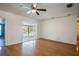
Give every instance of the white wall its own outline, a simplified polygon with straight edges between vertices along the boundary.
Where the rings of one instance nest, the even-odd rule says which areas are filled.
[[[68,17],[60,18],[54,19],[43,21],[42,21],[40,25],[41,26],[40,29],[41,27],[40,31],[41,33],[40,37],[43,38],[44,38],[57,41],[68,43],[72,44],[76,44],[76,16],[70,16]]]
[[[6,45],[10,45],[20,43],[22,42],[22,21],[25,21],[30,24],[30,23],[33,24],[37,24],[37,21],[34,20],[29,18],[17,15],[11,13],[5,12],[0,10],[0,16],[5,17],[5,35]]]
[[[41,38],[42,32],[41,34],[42,30],[42,26],[43,28],[42,23],[42,21],[40,21],[39,20],[38,25],[37,29],[38,27],[38,33],[37,31],[38,37],[39,38]]]

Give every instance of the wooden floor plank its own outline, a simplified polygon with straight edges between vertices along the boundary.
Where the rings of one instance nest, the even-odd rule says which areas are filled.
[[[5,47],[0,47],[0,55],[13,56],[78,56],[79,54],[76,50],[76,46],[75,45],[71,45],[63,43],[52,41],[47,40],[43,39],[39,39],[37,40],[33,40],[26,42],[18,44],[12,45]]]

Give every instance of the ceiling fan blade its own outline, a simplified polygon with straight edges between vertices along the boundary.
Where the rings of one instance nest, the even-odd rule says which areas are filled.
[[[22,3],[18,5],[20,6],[18,7],[24,8],[30,10],[28,9],[33,9],[29,7],[25,4],[23,3]]]
[[[79,19],[77,22],[79,23]]]
[[[31,10],[30,10],[26,13],[29,14],[33,11]]]
[[[29,10],[32,8],[26,7],[21,7]]]
[[[37,7],[37,3],[34,3],[33,6],[35,9]]]
[[[46,9],[36,9],[39,11],[46,11]]]
[[[39,14],[36,10],[36,14],[39,15]]]
[[[70,8],[74,5],[72,3],[68,3],[70,4],[66,4],[68,5],[65,7]]]

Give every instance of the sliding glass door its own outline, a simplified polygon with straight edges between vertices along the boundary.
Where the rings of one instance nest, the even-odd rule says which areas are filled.
[[[35,30],[33,25],[24,25],[23,28],[23,33],[25,37],[33,37],[35,34]]]
[[[1,26],[0,24],[0,37],[2,35]]]
[[[0,37],[4,37],[5,33],[5,23],[4,25],[5,21],[4,23],[4,18],[1,17],[0,20]]]
[[[5,28],[5,24],[0,24],[0,37],[4,37],[5,33],[4,34],[5,31],[4,26]]]
[[[5,21],[4,17],[0,17],[0,46],[5,46]]]
[[[26,41],[33,39],[36,39],[37,36],[36,25],[32,24],[24,24],[22,28],[23,28],[23,42]]]

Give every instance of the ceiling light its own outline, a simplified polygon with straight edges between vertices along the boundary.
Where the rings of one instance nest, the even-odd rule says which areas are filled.
[[[32,13],[36,13],[36,9],[32,9]]]

